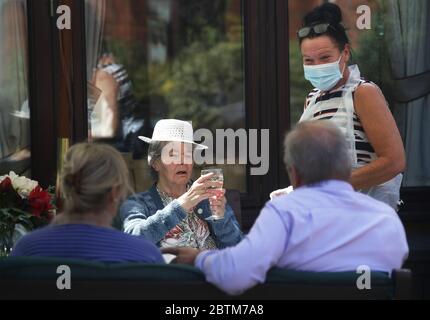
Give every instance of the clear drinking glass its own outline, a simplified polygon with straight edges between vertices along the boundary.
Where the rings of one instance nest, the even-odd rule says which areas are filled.
[[[214,173],[214,174],[210,179],[210,181],[222,182],[223,184],[224,180],[223,173],[222,169],[218,168],[210,168],[206,169],[201,170],[201,176],[206,175],[210,173]],[[214,219],[221,219],[222,217],[218,215],[217,214],[216,210],[214,210],[211,205],[212,216],[210,216]],[[212,189],[219,190],[221,196],[221,191],[223,187],[222,183],[219,187],[211,187]],[[217,197],[219,196],[217,192]]]

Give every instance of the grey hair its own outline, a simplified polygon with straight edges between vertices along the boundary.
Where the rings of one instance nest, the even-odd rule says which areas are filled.
[[[333,179],[349,181],[351,173],[351,159],[346,139],[342,132],[330,121],[308,121],[297,124],[293,130],[287,134],[284,144],[285,151],[284,156],[284,161],[287,167],[288,173],[293,166],[297,173],[302,180],[304,184],[311,184]]]
[[[153,165],[157,160],[161,159],[162,151],[164,147],[169,143],[165,141],[155,141],[149,144],[148,153],[147,160],[148,158],[148,163],[150,171],[150,174],[153,180],[157,182],[159,178],[158,172],[154,169]]]

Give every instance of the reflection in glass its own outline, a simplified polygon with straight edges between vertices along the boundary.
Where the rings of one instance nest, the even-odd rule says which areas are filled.
[[[193,121],[193,129],[206,128],[215,133],[215,129],[246,128],[244,98],[243,41],[241,0],[195,0],[191,1],[161,0],[134,1],[130,0],[108,0],[104,1],[86,0],[87,44],[87,61],[90,74],[89,81],[103,92],[95,105],[89,105],[92,139],[108,142],[120,149],[128,160],[137,191],[146,190],[150,182],[149,173],[146,163],[146,145],[137,139],[138,135],[150,136],[156,122],[163,118],[173,118]],[[225,173],[227,188],[234,188],[246,192],[246,165],[221,165]],[[128,93],[125,105],[120,101],[124,91]]]
[[[11,170],[20,175],[30,175],[30,111],[28,99],[28,94],[27,77],[28,73],[27,52],[27,31],[26,0],[0,0],[0,119],[0,175],[8,174]]]

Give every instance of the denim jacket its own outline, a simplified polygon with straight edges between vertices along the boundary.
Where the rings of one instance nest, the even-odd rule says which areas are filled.
[[[165,207],[154,185],[148,191],[136,194],[129,198],[121,205],[119,215],[122,222],[123,229],[126,233],[138,236],[141,236],[157,245],[170,230],[187,217],[187,212],[180,206],[178,201],[174,200]],[[197,205],[195,209],[208,224],[211,235],[216,242],[218,248],[223,248],[235,245],[241,241],[243,236],[232,209],[228,204],[226,206],[225,214],[223,219],[216,220],[210,219],[211,213],[208,199],[204,200]]]

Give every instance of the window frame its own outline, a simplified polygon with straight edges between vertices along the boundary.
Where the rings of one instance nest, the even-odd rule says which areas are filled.
[[[85,31],[85,9],[84,0],[41,0],[35,1],[27,0],[29,53],[29,97],[31,109],[31,163],[32,177],[40,182],[42,186],[55,185],[57,176],[58,154],[58,138],[68,138],[71,144],[87,140],[87,93]],[[270,165],[268,174],[264,176],[249,176],[250,167],[247,166],[247,193],[241,194],[242,211],[244,230],[250,228],[273,190],[290,185],[283,161],[283,137],[290,128],[289,48],[288,1],[282,0],[243,0],[245,92],[246,129],[270,129]],[[430,187],[421,188],[402,188],[402,197],[406,203],[401,212],[430,210],[427,199],[430,195]],[[61,4],[65,4],[71,7],[72,30],[57,30],[55,8]]]
[[[28,79],[30,114],[31,150],[31,168],[32,178],[37,180],[44,187],[51,185],[55,185],[56,169],[56,155],[57,151],[56,136],[56,123],[54,86],[55,78],[55,52],[53,42],[53,31],[51,20],[51,1],[47,0],[33,1],[27,0],[28,44],[29,73]]]

